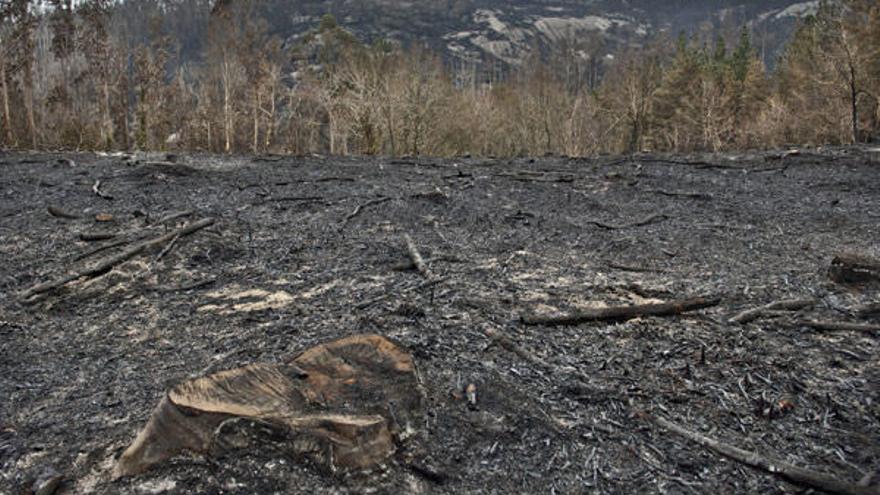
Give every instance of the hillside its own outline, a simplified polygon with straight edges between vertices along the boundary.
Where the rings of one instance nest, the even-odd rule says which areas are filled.
[[[798,2],[790,0],[754,1],[660,1],[598,0],[594,1],[550,0],[535,1],[467,0],[424,1],[372,0],[353,2],[318,0],[297,1],[271,0],[265,4],[265,12],[274,32],[293,42],[317,25],[322,15],[329,13],[335,16],[340,24],[366,42],[378,39],[389,39],[405,45],[416,43],[427,46],[453,60],[498,60],[508,64],[520,64],[534,47],[571,49],[581,57],[605,58],[622,47],[641,44],[651,37],[663,33],[675,36],[679,32],[720,34],[733,39],[743,25],[749,26],[755,34],[756,44],[763,48],[766,61],[771,63],[790,33],[796,19],[814,10],[818,2]]]

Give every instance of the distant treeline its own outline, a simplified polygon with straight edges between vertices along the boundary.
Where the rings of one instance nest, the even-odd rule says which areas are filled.
[[[619,52],[599,83],[574,84],[559,58],[536,55],[501,80],[466,85],[436,54],[380,42],[365,46],[328,16],[296,48],[269,34],[268,25],[245,0],[212,16],[202,37],[203,56],[198,63],[180,63],[180,46],[194,43],[144,31],[138,38],[114,28],[114,0],[51,0],[49,11],[34,0],[0,0],[0,147],[99,150],[206,150],[218,152],[252,152],[411,155],[587,155],[603,152],[722,150],[863,142],[880,137],[880,9],[876,0],[822,2],[816,14],[803,19],[772,74],[766,71],[744,27],[737,43],[727,46],[722,39],[659,39],[648,46]]]

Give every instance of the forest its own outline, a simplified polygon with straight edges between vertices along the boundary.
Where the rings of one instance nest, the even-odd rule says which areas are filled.
[[[0,146],[15,149],[190,151],[353,155],[587,156],[599,153],[726,151],[875,141],[880,133],[880,6],[870,0],[822,1],[817,13],[804,18],[771,71],[759,56],[746,26],[734,41],[721,36],[657,36],[647,45],[620,48],[597,81],[593,72],[583,70],[576,54],[564,47],[535,51],[530,59],[496,79],[472,68],[456,67],[422,47],[406,47],[380,40],[360,41],[327,14],[307,37],[293,45],[276,35],[254,2],[223,2],[207,10],[206,2],[173,2],[174,12],[138,14],[138,2],[51,0],[48,6],[34,0],[0,1]],[[203,16],[204,29],[168,29],[168,22],[184,22],[192,16]],[[462,79],[461,70],[475,70],[473,77]],[[198,57],[184,56],[196,47]]]

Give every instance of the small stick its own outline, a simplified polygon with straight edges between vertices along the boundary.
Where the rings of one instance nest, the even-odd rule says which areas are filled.
[[[71,219],[77,219],[80,217],[75,214],[54,206],[48,206],[47,210],[50,215],[60,218]]]
[[[485,327],[483,333],[503,348],[515,354],[525,361],[535,366],[549,370],[554,370],[553,366],[542,359],[530,353],[514,342],[502,332],[493,328]]]
[[[817,321],[806,320],[799,320],[793,323],[798,326],[804,326],[813,328],[818,330],[837,331],[856,331],[869,333],[880,332],[880,325],[864,324],[845,322]]]
[[[100,252],[116,247],[123,245],[130,241],[124,240],[119,240],[95,248],[90,250],[75,257],[72,261],[77,262],[89,257]]]
[[[24,291],[21,295],[21,300],[27,303],[29,298],[61,287],[71,282],[84,277],[93,278],[106,273],[114,267],[134,257],[147,249],[163,244],[179,236],[185,236],[212,225],[216,221],[210,217],[187,225],[156,238],[143,241],[120,253],[103,259],[88,267],[73,271],[57,279],[38,284]]]
[[[712,195],[705,193],[693,192],[670,191],[659,189],[649,189],[644,191],[646,192],[658,194],[671,197],[682,197],[695,199],[708,200],[712,199]]]
[[[586,322],[595,321],[623,321],[642,316],[668,316],[715,306],[721,302],[719,297],[697,297],[688,299],[656,304],[622,306],[590,309],[586,309],[565,315],[554,316],[532,315],[521,315],[521,321],[527,325],[575,325]]]
[[[830,493],[848,495],[880,495],[880,490],[839,480],[827,474],[806,469],[778,460],[767,458],[755,452],[747,451],[687,429],[664,418],[647,415],[649,419],[657,425],[682,437],[698,444],[722,456],[781,478],[797,485],[816,489]]]
[[[179,232],[160,253],[156,257],[154,261],[158,261],[166,255],[174,246],[180,237]]]
[[[172,292],[187,291],[195,289],[204,287],[216,283],[216,279],[209,278],[211,279],[207,279],[193,282],[164,290],[164,292]]]
[[[101,182],[100,180],[96,180],[95,184],[92,187],[92,189],[93,193],[100,197],[104,199],[111,200],[115,199],[110,195],[105,193],[100,190]]]
[[[187,216],[193,215],[195,213],[191,210],[183,210],[185,211],[172,212],[161,218],[154,224],[159,224],[178,219]]]
[[[306,202],[317,202],[324,201],[324,198],[319,196],[286,196],[284,197],[271,197],[266,201],[283,202],[295,202],[299,201]]]
[[[417,249],[410,235],[408,234],[404,234],[404,238],[407,247],[408,253],[416,268],[426,279],[433,279],[433,274],[425,263],[423,258]]]
[[[380,197],[382,198],[375,199],[363,204],[359,205],[349,214],[345,217],[342,223],[344,227],[344,225],[353,218],[360,214],[363,209],[370,206],[380,204],[391,200],[393,198],[387,197]]]
[[[394,295],[396,294],[387,293],[367,301],[355,305],[355,309],[364,309],[375,304],[383,301],[393,296],[396,297],[403,294],[420,290],[443,282],[449,279],[447,277],[439,277],[424,282],[413,288],[402,292],[402,294]]]
[[[783,300],[777,301],[755,308],[743,311],[734,316],[728,320],[731,323],[746,323],[759,318],[767,314],[771,311],[783,310],[788,311],[795,311],[815,305],[815,299],[792,299],[790,300]]]
[[[664,214],[653,214],[641,220],[632,223],[620,225],[614,225],[595,220],[589,220],[585,222],[607,230],[618,230],[635,227],[643,226],[670,218]]]
[[[632,266],[627,265],[614,262],[607,262],[606,265],[611,268],[623,271],[639,273],[664,273],[666,270],[655,268],[647,268]]]
[[[91,233],[87,232],[83,232],[78,235],[80,240],[87,242],[91,242],[107,240],[114,238],[117,234],[106,232],[93,232]]]

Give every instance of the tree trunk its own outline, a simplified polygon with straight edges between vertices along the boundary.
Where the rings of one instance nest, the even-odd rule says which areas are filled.
[[[225,55],[223,65],[224,107],[224,126],[225,144],[224,149],[227,154],[231,151],[231,107],[230,80],[228,55]]]
[[[275,128],[275,123],[276,105],[275,101],[276,97],[276,83],[273,81],[270,94],[270,105],[269,120],[267,127],[265,138],[265,147],[267,150],[270,148],[272,140],[274,136]]]
[[[849,70],[850,68],[850,91],[851,109],[852,131],[852,140],[853,144],[858,143],[858,107],[857,103],[858,95],[858,91],[856,85],[856,79],[855,68],[850,61]]]
[[[106,79],[107,75],[104,75],[105,79],[103,82],[103,112],[102,135],[102,139],[106,148],[109,150],[113,148],[113,127],[111,111],[111,95],[109,83]]]
[[[9,102],[6,66],[4,57],[0,56],[0,89],[2,92],[4,119],[6,130],[7,145],[12,146],[14,145],[15,140],[13,132]]]
[[[259,141],[259,113],[260,105],[259,90],[254,88],[254,96],[252,113],[253,115],[253,134],[252,151],[254,154],[258,153]]]

